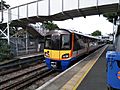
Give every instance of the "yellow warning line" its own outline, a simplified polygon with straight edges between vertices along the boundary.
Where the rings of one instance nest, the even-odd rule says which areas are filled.
[[[76,90],[79,85],[88,73],[94,65],[95,64],[97,60],[95,60],[91,66],[89,68],[83,75],[79,80],[75,86],[74,86],[73,90]]]
[[[101,52],[95,60],[91,60],[80,70],[77,74],[73,76],[73,78],[68,81],[61,89],[62,90],[76,90],[77,88],[85,77],[94,65],[102,54],[106,48],[107,46],[101,51]]]

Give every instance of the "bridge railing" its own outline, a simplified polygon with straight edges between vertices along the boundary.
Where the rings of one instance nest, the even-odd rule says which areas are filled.
[[[4,10],[3,12],[4,16],[4,20],[3,23],[7,23],[5,22],[13,20],[18,20],[20,19],[32,17],[37,16],[48,16],[56,14],[62,12],[72,10],[85,8],[89,7],[98,6],[110,4],[117,3],[119,3],[120,0],[39,0],[25,4],[15,7],[13,7],[8,10]],[[0,13],[1,15],[1,11]],[[1,16],[0,18],[1,20]],[[9,16],[9,20],[8,18]]]

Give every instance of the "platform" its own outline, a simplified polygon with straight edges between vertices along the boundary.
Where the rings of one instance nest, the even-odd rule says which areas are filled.
[[[105,46],[99,49],[85,58],[74,65],[68,69],[63,72],[59,75],[54,78],[43,85],[36,90],[89,90],[87,89],[92,90],[105,90],[107,89],[106,84],[106,63],[105,56],[108,45]]]
[[[106,59],[105,61],[106,57],[105,59],[106,55],[105,57],[106,53],[106,49],[98,60],[97,63],[96,62],[93,68],[92,68],[83,80],[77,88],[77,90],[88,90],[89,87],[89,90],[107,90],[106,82],[107,80],[105,79],[107,79],[106,75],[107,77],[106,72]]]
[[[43,53],[33,53],[35,54],[31,54],[20,56],[15,57],[18,59],[24,59],[33,57],[37,57],[45,54]]]
[[[6,60],[2,62],[0,62],[0,65],[6,64],[12,62],[20,60],[23,60],[31,58],[37,58],[44,55],[44,53],[33,53],[35,54],[31,54],[20,56],[18,56],[10,60]]]

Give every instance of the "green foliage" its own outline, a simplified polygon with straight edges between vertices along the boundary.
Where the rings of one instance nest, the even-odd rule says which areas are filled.
[[[117,13],[113,12],[111,13],[104,13],[103,16],[106,17],[108,21],[115,24],[116,26],[116,22],[118,18],[118,17]]]
[[[4,0],[2,3],[3,5],[3,9],[7,9],[11,6],[7,4],[6,3]],[[1,9],[1,1],[0,3],[0,11]]]
[[[8,45],[6,40],[4,40],[0,39],[0,61],[7,59],[10,59],[11,56],[10,51],[10,46]]]
[[[10,46],[7,44],[7,40],[3,40],[3,39],[1,39],[2,35],[0,36],[0,61],[6,60],[5,59],[10,59],[11,58],[11,54],[10,54]],[[6,4],[6,2],[2,0],[0,1],[0,11],[1,9],[8,9],[10,7],[10,5]],[[6,24],[2,24],[0,25],[0,29],[5,29],[6,26]],[[3,5],[1,6],[1,5]],[[1,2],[2,1],[2,2]]]
[[[48,22],[44,22],[43,24],[46,29],[51,30],[59,29],[59,28],[56,23],[55,25],[53,22],[49,21]]]
[[[101,36],[101,31],[97,30],[95,31],[90,35],[95,36]]]

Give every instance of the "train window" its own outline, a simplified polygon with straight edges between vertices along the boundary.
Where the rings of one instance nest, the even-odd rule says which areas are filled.
[[[120,69],[120,61],[117,60],[117,64]]]
[[[78,49],[82,49],[85,48],[85,44],[83,40],[84,39],[79,39],[78,41],[80,45],[80,48]]]
[[[45,48],[47,49],[51,49],[51,36],[46,36],[45,41]]]
[[[70,35],[62,35],[62,39],[61,37],[62,40],[61,45],[61,49],[70,49]]]
[[[116,38],[115,43],[115,47],[116,51],[120,52],[120,36],[119,34]]]
[[[81,37],[77,35],[75,35],[75,42],[74,51],[78,50],[83,49],[85,48],[85,44],[82,37]]]

